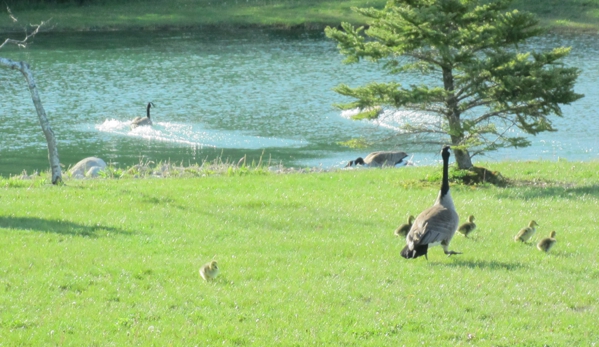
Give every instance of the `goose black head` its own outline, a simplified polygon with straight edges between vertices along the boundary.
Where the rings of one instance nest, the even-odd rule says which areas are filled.
[[[359,165],[364,165],[365,163],[363,159],[364,158],[359,157],[355,160],[350,160],[346,166],[347,167],[352,167],[350,166],[361,164]]]
[[[450,156],[450,146],[447,145],[443,147],[442,152],[442,157],[444,160],[448,160]]]

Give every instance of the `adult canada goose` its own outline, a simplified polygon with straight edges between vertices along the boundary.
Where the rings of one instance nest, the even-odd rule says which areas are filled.
[[[199,271],[202,278],[207,281],[214,279],[218,275],[219,271],[217,264],[218,263],[214,260],[210,262],[205,264],[201,267]]]
[[[408,233],[411,228],[415,218],[413,215],[409,215],[408,219],[406,224],[403,224],[398,227],[394,232],[395,236],[397,236],[406,237]]]
[[[526,242],[533,236],[536,231],[535,226],[538,226],[537,222],[533,220],[531,220],[528,225],[528,227],[522,228],[517,234],[514,238],[514,241],[517,242],[519,241]]]
[[[393,151],[380,151],[376,152],[372,152],[364,158],[359,157],[354,160],[350,160],[346,166],[349,167],[355,165],[363,165],[371,167],[394,166],[402,162],[402,160],[408,156],[405,152]]]
[[[471,214],[468,218],[468,222],[465,223],[461,225],[458,229],[458,231],[466,237],[473,231],[476,229],[476,224],[474,223],[475,217]]]
[[[132,120],[131,125],[132,128],[135,128],[139,126],[153,125],[152,121],[150,117],[150,108],[154,106],[155,107],[153,103],[149,102],[147,106],[147,117],[136,117],[136,118]]]
[[[440,244],[443,248],[445,254],[449,256],[462,253],[449,251],[449,244],[457,229],[459,224],[459,217],[456,211],[449,191],[448,172],[448,163],[450,155],[449,146],[445,146],[442,150],[443,166],[443,175],[441,188],[438,196],[433,206],[420,213],[414,222],[406,238],[407,244],[401,252],[401,256],[407,259],[416,258],[423,255],[428,259],[427,254],[429,248]]]
[[[541,251],[547,252],[555,245],[556,241],[555,236],[556,236],[556,232],[551,230],[550,237],[546,238],[544,238],[537,244],[537,248]]]

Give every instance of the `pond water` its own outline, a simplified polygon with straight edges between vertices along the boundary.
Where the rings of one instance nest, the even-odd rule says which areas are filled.
[[[30,62],[35,74],[43,103],[58,141],[61,161],[67,168],[86,156],[98,156],[119,166],[131,165],[141,161],[171,161],[184,164],[199,163],[219,157],[235,162],[245,155],[251,160],[295,166],[341,167],[349,160],[376,150],[402,149],[409,153],[416,164],[424,165],[439,161],[438,148],[415,146],[393,136],[396,124],[422,115],[396,112],[379,122],[349,120],[351,112],[341,112],[333,107],[334,103],[348,101],[331,90],[340,82],[355,86],[374,81],[389,80],[376,64],[344,65],[335,45],[320,32],[297,32],[266,30],[221,31],[40,34],[26,50],[6,46],[1,53],[3,57]],[[599,158],[599,118],[594,104],[599,76],[599,40],[594,36],[566,36],[550,35],[530,43],[535,49],[564,45],[574,47],[566,63],[583,69],[575,90],[587,96],[572,105],[563,107],[564,117],[553,122],[558,131],[530,137],[532,147],[498,151],[473,160],[512,160],[545,159],[591,160]],[[24,78],[17,72],[0,68],[0,175],[48,169],[46,144]],[[146,104],[151,101],[156,105],[152,109],[153,127],[130,128],[130,119],[145,115]],[[379,144],[360,151],[343,147],[338,142],[360,137]],[[407,75],[404,84],[419,83],[422,77]]]

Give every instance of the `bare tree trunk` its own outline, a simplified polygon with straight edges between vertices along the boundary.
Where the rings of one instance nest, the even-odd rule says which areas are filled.
[[[454,149],[454,151],[458,168],[464,170],[471,169],[473,166],[469,152],[466,150],[458,149]]]
[[[16,70],[20,71],[27,81],[33,102],[36,109],[41,126],[47,141],[48,149],[48,156],[52,174],[52,184],[57,184],[62,182],[61,169],[60,165],[56,140],[47,118],[46,114],[40,99],[34,77],[29,65],[25,62],[16,62],[10,59],[4,58],[0,58],[0,65]]]
[[[454,79],[452,71],[450,68],[443,68],[443,75],[444,89],[449,93],[445,102],[446,106],[449,111],[446,116],[449,124],[450,131],[449,131],[452,143],[452,145],[459,145],[464,137],[462,126],[460,119],[461,113],[458,106],[458,101],[454,94]],[[459,169],[469,169],[473,166],[469,152],[465,149],[454,149],[457,164]]]

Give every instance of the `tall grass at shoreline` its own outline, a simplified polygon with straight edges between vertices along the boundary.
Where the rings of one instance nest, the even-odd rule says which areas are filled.
[[[512,182],[506,187],[452,185],[452,196],[463,221],[468,214],[476,215],[478,228],[469,239],[456,235],[451,248],[465,253],[447,258],[439,247],[430,250],[428,259],[404,260],[398,253],[405,243],[393,236],[393,231],[409,213],[415,214],[432,204],[439,190],[438,167],[339,171],[308,174],[226,174],[176,178],[70,180],[60,187],[13,179],[30,185],[0,185],[0,270],[0,345],[230,345],[253,346],[276,345],[357,345],[361,346],[414,345],[591,345],[599,341],[595,325],[599,307],[596,291],[599,274],[596,229],[599,206],[598,163],[558,162],[489,163],[484,166],[499,171]],[[533,244],[513,243],[513,235],[532,218],[540,223],[535,240],[543,237],[556,229],[558,244],[547,254],[537,251]],[[200,265],[216,257],[222,273],[213,283],[203,282],[198,273]]]

